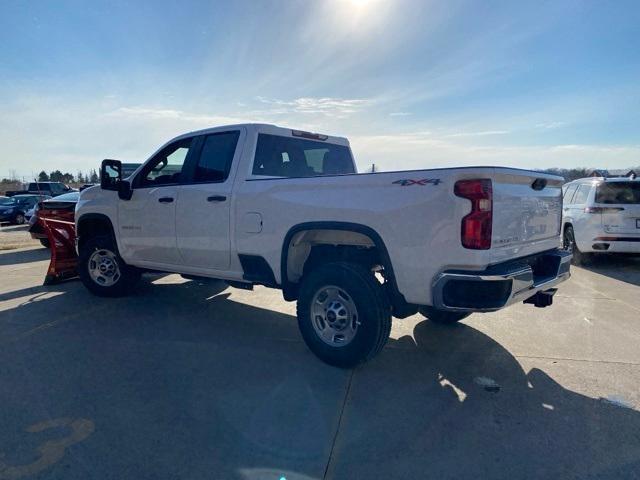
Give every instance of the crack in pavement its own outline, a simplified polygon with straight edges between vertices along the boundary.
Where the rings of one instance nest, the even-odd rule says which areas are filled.
[[[631,362],[611,360],[587,359],[572,358],[566,357],[553,357],[541,356],[529,355],[511,354],[516,358],[526,358],[548,360],[554,360],[569,361],[591,363],[616,364],[623,365],[640,366],[640,362]]]
[[[341,408],[337,426],[331,446],[328,459],[325,468],[323,476],[323,480],[327,479],[327,477],[333,458],[334,451],[341,428],[342,424],[343,417],[346,407],[350,393],[353,377],[355,373],[355,369],[352,369],[349,377],[343,401]]]

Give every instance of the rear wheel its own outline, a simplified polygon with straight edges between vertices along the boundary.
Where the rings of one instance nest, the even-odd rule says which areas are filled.
[[[391,325],[391,308],[386,293],[371,271],[357,264],[342,262],[332,262],[315,268],[302,281],[297,307],[299,327],[304,340],[310,350],[326,363],[343,368],[351,368],[374,357],[383,347],[389,336]]]
[[[15,224],[19,225],[23,225],[26,221],[24,214],[18,213],[15,218]]]
[[[119,255],[114,241],[109,235],[92,237],[85,241],[80,248],[78,266],[78,273],[84,285],[95,295],[109,297],[122,296],[128,294],[140,277],[140,272],[137,268],[127,265]]]
[[[422,306],[418,309],[420,313],[431,321],[435,323],[444,324],[454,324],[472,314],[468,312],[450,312],[438,310],[432,307],[426,306]]]
[[[573,265],[582,265],[587,263],[590,259],[589,254],[584,253],[579,250],[575,241],[575,234],[572,226],[568,225],[565,229],[563,237],[563,245],[565,249],[569,251],[573,254],[572,261]]]

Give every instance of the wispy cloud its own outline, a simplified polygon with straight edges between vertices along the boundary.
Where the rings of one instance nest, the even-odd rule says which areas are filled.
[[[535,125],[536,128],[548,130],[550,129],[554,129],[562,127],[566,125],[566,122],[558,121],[553,121],[551,122],[542,122]]]
[[[454,138],[457,137],[477,137],[497,135],[503,135],[511,133],[509,130],[488,130],[484,131],[460,132],[452,133],[444,136],[447,137]]]
[[[241,116],[209,115],[183,111],[174,109],[145,107],[143,106],[135,106],[131,107],[121,107],[105,114],[107,116],[134,119],[163,120],[176,121],[191,124],[200,124],[204,127],[211,126],[238,123],[250,121],[248,118]]]
[[[255,99],[264,104],[270,105],[276,107],[268,111],[275,113],[321,114],[330,117],[337,117],[344,118],[352,114],[356,113],[373,104],[373,101],[369,99],[350,99],[326,97],[315,98],[313,97],[302,97],[291,100],[272,99],[259,96]]]
[[[388,115],[391,117],[398,117],[409,116],[413,114],[410,112],[405,112],[399,111],[401,112],[393,112]]]

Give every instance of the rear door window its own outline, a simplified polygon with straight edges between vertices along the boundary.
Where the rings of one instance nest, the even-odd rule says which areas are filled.
[[[194,182],[224,182],[228,177],[238,141],[240,132],[237,131],[212,134],[205,137],[199,160],[194,175]]]
[[[252,171],[253,175],[281,177],[303,177],[355,173],[351,154],[349,148],[343,145],[329,144],[317,141],[265,134],[259,134],[254,163]]]
[[[640,204],[640,182],[605,182],[597,187],[595,199],[595,203],[610,204]]]
[[[591,189],[591,185],[582,184],[584,185],[580,185],[573,199],[572,204],[579,205],[585,204],[588,198],[589,193]]]

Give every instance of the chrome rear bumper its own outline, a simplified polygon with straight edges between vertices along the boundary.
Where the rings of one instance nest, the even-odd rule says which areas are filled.
[[[440,310],[462,312],[489,312],[498,310],[517,302],[525,301],[540,292],[548,290],[570,278],[571,253],[565,250],[556,249],[531,256],[500,264],[493,265],[480,272],[451,270],[441,273],[436,279],[433,285],[433,295],[434,307]]]

